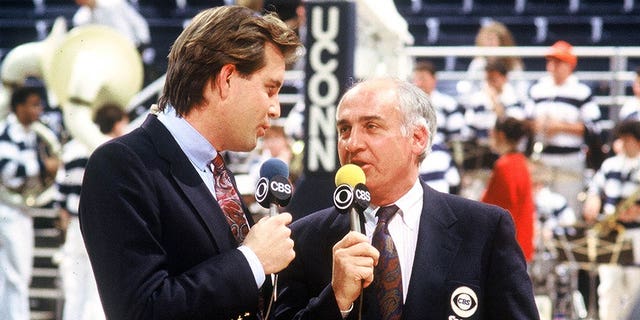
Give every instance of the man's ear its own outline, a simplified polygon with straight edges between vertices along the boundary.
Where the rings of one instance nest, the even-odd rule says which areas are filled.
[[[416,154],[420,154],[425,148],[429,142],[429,134],[426,126],[420,125],[413,130],[413,148],[415,153],[416,151]]]
[[[226,64],[222,66],[222,67],[219,73],[214,82],[215,88],[211,88],[214,90],[218,90],[219,94],[220,94],[221,98],[226,98],[229,93],[230,84],[232,76],[236,70],[235,65],[231,64]]]

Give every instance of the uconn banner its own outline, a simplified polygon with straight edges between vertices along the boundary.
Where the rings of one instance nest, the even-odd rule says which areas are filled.
[[[334,179],[335,172],[340,167],[336,147],[336,129],[335,120],[336,108],[341,96],[353,82],[353,71],[356,15],[355,3],[350,1],[330,1],[313,0],[305,2],[307,25],[307,32],[305,44],[307,51],[305,73],[305,138],[304,173],[296,188],[294,195],[288,208],[297,218],[317,210],[333,205],[332,195],[335,188]]]

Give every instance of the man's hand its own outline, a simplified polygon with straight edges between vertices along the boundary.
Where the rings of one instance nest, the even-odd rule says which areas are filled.
[[[373,272],[374,266],[378,264],[379,252],[371,245],[367,236],[358,232],[352,231],[333,246],[333,263],[332,280],[331,284],[340,310],[347,310],[360,294],[363,288],[369,286],[373,280]]]
[[[628,209],[621,212],[618,218],[621,222],[629,223],[638,221],[638,218],[640,218],[640,205],[636,204],[632,205]]]
[[[287,226],[292,220],[292,216],[288,213],[283,213],[276,216],[263,218],[251,228],[243,244],[252,250],[256,255],[262,264],[265,274],[271,274],[279,272],[287,266],[295,258],[295,251],[293,250],[294,242],[290,237],[291,231]]]
[[[588,196],[583,205],[583,217],[586,222],[590,224],[596,222],[601,206],[601,201],[598,195],[588,195]]]

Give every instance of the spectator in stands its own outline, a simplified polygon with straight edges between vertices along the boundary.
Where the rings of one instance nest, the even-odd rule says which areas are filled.
[[[516,46],[516,43],[510,31],[503,23],[496,21],[491,21],[480,27],[475,39],[475,45],[478,47],[491,47]],[[482,79],[484,69],[489,61],[498,59],[503,60],[506,66],[509,71],[519,70],[523,70],[524,68],[522,61],[519,57],[504,57],[476,56],[471,62],[468,68],[468,72],[471,77],[480,80]]]
[[[452,141],[461,140],[465,124],[463,110],[454,98],[442,92],[437,89],[437,84],[436,68],[431,61],[417,61],[413,69],[412,82],[418,87],[428,94],[433,105],[436,111],[437,119],[437,132],[434,138],[434,143],[451,143]]]
[[[478,47],[489,47],[516,46],[516,42],[514,39],[512,34],[505,24],[497,21],[490,21],[482,26],[478,31],[475,40],[475,45]],[[468,68],[468,73],[475,74],[478,79],[482,79],[483,70],[489,61],[497,59],[497,57],[478,56],[473,59]],[[503,60],[508,70],[510,71],[523,69],[523,64],[520,58],[516,57],[505,57],[500,60]]]
[[[56,183],[61,197],[60,218],[63,222],[62,227],[66,232],[65,242],[62,247],[60,265],[60,271],[65,303],[64,302],[63,320],[96,320],[105,319],[98,293],[96,283],[80,230],[78,218],[78,206],[83,175],[90,153],[86,146],[78,140],[72,139],[63,146],[62,155],[62,165],[56,176]],[[120,106],[108,104],[97,109],[93,120],[99,127],[101,132],[110,137],[114,138],[125,133],[126,127],[129,122],[126,114]]]
[[[510,73],[511,79],[516,85],[518,92],[521,96],[525,96],[528,88],[527,82],[522,80],[522,72],[524,69],[524,65],[522,61],[519,57],[495,57],[482,55],[474,57],[468,67],[467,74],[467,80],[463,81],[459,87],[460,93],[463,97],[472,92],[479,90],[484,78],[486,65],[491,61],[502,60],[506,68]],[[491,21],[481,26],[475,38],[475,46],[480,47],[507,47],[516,46],[516,43],[509,29],[503,23],[496,21]]]
[[[528,139],[531,135],[528,122],[510,117],[500,117],[495,123],[494,127],[491,131],[491,148],[501,157],[496,161],[481,202],[497,205],[509,211],[515,223],[517,241],[523,251],[526,261],[531,262],[535,250],[534,245],[534,235],[535,213],[531,179],[526,155],[519,148],[523,139]]]
[[[633,96],[626,100],[619,112],[619,116],[618,120],[622,122],[628,120],[640,120],[640,67],[636,68],[636,75],[632,85]]]
[[[431,152],[429,153],[421,163],[419,170],[419,177],[428,185],[434,189],[442,192],[454,194],[459,194],[461,185],[461,178],[460,173],[452,156],[450,151],[445,144],[441,143],[437,144],[433,144]]]
[[[525,113],[523,104],[516,93],[514,88],[508,81],[508,68],[503,60],[490,60],[485,67],[485,80],[478,91],[474,92],[470,97],[467,103],[465,114],[465,120],[470,132],[470,138],[474,143],[474,156],[466,159],[470,167],[476,169],[491,169],[497,157],[491,150],[489,146],[489,132],[494,128],[497,119],[501,119],[508,116],[521,120],[525,118]]]
[[[640,262],[640,205],[637,201],[640,197],[640,121],[631,120],[620,123],[615,130],[615,136],[622,141],[622,152],[605,160],[590,182],[583,210],[584,219],[590,223],[602,220],[615,215],[614,219],[625,227],[624,237],[632,240],[634,266],[627,267],[615,264],[602,264],[598,267],[599,279],[598,296],[599,320],[619,319],[619,316],[625,314],[625,310],[630,309],[636,293],[640,288],[640,270],[637,266]]]
[[[591,89],[585,84],[580,82],[573,73],[578,61],[577,57],[573,52],[573,47],[565,41],[558,41],[549,50],[546,56],[546,67],[548,74],[531,87],[529,95],[530,99],[526,104],[527,116],[531,118],[534,124],[536,146],[534,150],[534,156],[540,160],[542,164],[549,167],[553,172],[552,190],[565,196],[574,212],[579,212],[577,195],[584,189],[583,172],[586,167],[586,159],[584,150],[585,142],[585,136],[588,132],[599,133],[598,123],[601,119],[601,113],[597,104],[593,101]]]
[[[458,194],[461,180],[459,172],[450,150],[450,146],[459,151],[464,123],[464,116],[460,107],[455,99],[437,89],[436,67],[429,61],[419,61],[414,65],[411,82],[428,94],[436,112],[438,129],[434,137],[432,151],[421,164],[419,169],[420,177],[430,186],[439,191]]]
[[[32,215],[39,209],[42,195],[46,194],[48,182],[53,181],[60,161],[56,155],[41,151],[46,147],[60,148],[54,133],[41,124],[38,120],[43,110],[40,88],[32,87],[21,87],[14,90],[11,97],[11,113],[0,124],[0,193],[0,319],[23,320],[30,320],[29,289],[32,273],[34,242],[34,235]]]

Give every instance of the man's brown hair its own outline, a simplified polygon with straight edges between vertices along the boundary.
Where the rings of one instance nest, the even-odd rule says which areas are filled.
[[[194,105],[202,101],[202,91],[208,79],[217,77],[222,67],[227,64],[233,64],[241,75],[248,77],[265,66],[265,44],[269,42],[276,46],[285,57],[285,63],[296,59],[296,50],[302,45],[296,33],[292,30],[274,14],[261,15],[248,8],[240,6],[223,6],[205,10],[199,13],[178,37],[174,43],[168,56],[168,67],[163,94],[159,100],[159,107],[161,111],[170,104],[180,116],[187,114]]]

